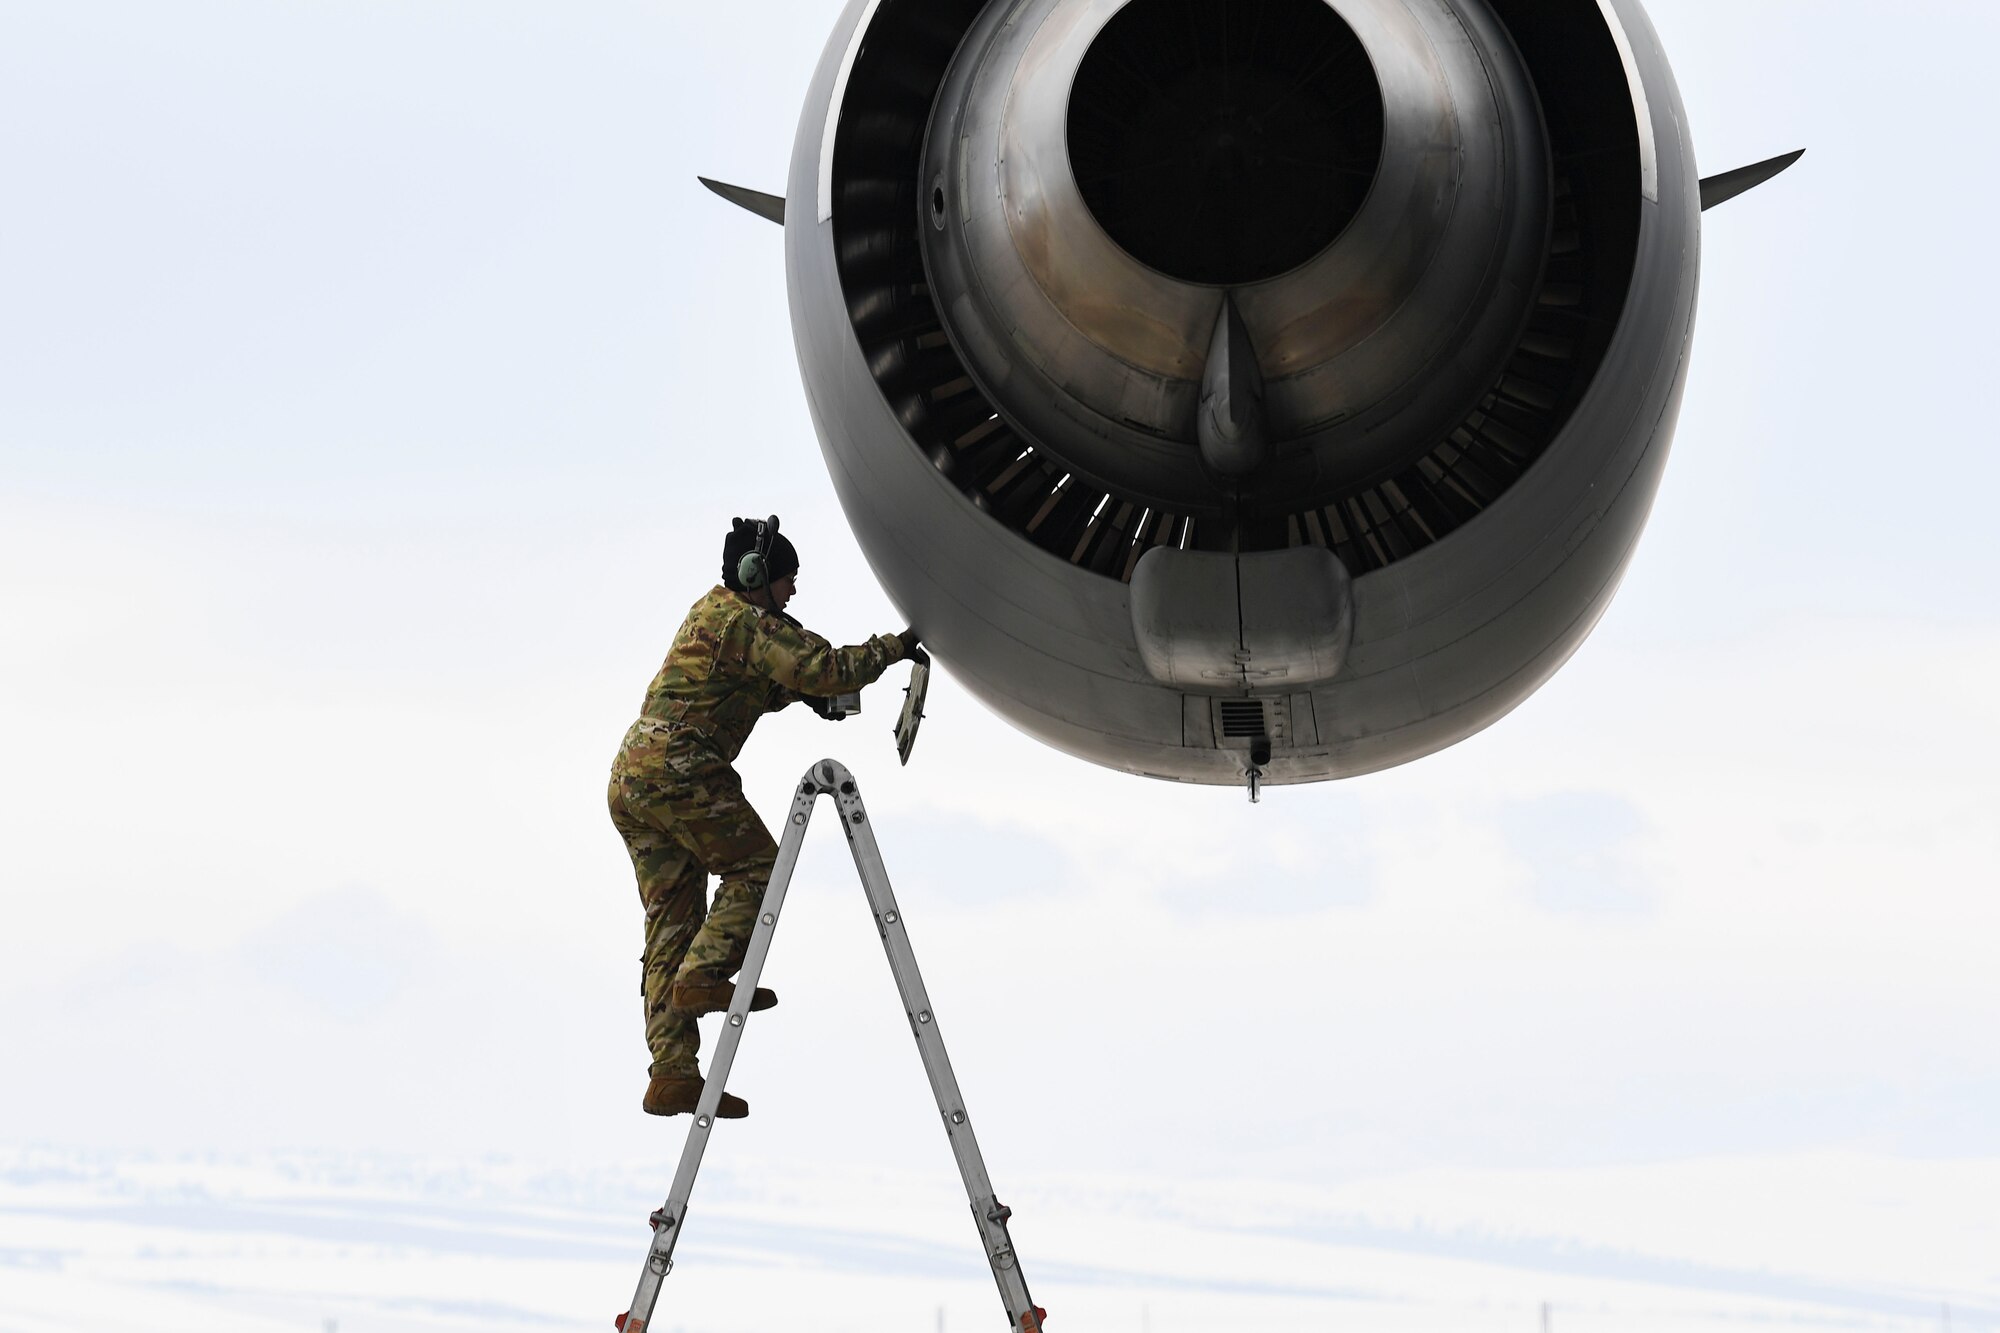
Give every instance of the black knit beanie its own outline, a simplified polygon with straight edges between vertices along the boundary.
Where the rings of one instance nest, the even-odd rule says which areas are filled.
[[[756,549],[757,543],[755,522],[742,522],[741,526],[735,527],[725,539],[722,561],[723,583],[733,591],[746,592],[738,576],[738,566],[743,556]],[[798,555],[791,541],[781,532],[771,538],[768,554],[769,579],[774,582],[796,574],[800,567]]]

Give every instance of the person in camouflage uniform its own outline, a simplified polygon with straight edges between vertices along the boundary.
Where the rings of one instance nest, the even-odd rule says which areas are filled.
[[[796,588],[798,554],[782,534],[769,538],[765,587],[745,589],[738,563],[756,544],[755,525],[739,521],[724,545],[723,581],[692,606],[613,761],[608,796],[611,816],[632,858],[646,919],[642,982],[651,1066],[643,1110],[660,1116],[692,1111],[702,1090],[697,1017],[727,1008],[775,857],[776,842],[746,798],[732,764],[760,716],[802,700],[837,721],[830,698],[861,689],[918,648],[913,632],[873,636],[863,645],[836,648],[783,613]],[[719,1115],[730,1119],[748,1113],[743,1100],[725,1093]],[[722,882],[704,916],[707,877],[713,873]],[[769,1008],[777,997],[760,987],[751,1008]]]

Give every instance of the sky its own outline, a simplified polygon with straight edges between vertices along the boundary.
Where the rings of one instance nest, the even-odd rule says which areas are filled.
[[[639,915],[625,856],[602,808],[607,763],[686,607],[711,583],[730,514],[779,512],[804,558],[796,614],[839,642],[902,625],[849,536],[818,455],[790,349],[779,231],[701,191],[696,173],[780,191],[805,83],[837,14],[829,0],[560,6],[504,0],[0,0],[0,889],[0,1150],[131,1184],[136,1163],[230,1161],[281,1178],[289,1161],[498,1161],[583,1174],[637,1162],[639,1194],[665,1189],[679,1129],[640,1115]],[[1911,1309],[1957,1301],[2000,1312],[1993,1232],[2000,1133],[1999,557],[1988,536],[2000,465],[1984,437],[1999,282],[1981,244],[1997,207],[1981,129],[2000,14],[1984,3],[1652,0],[1705,172],[1808,147],[1798,168],[1706,218],[1701,317],[1681,430],[1648,533],[1611,613],[1563,672],[1501,724],[1439,756],[1368,779],[1267,792],[1179,788],[1091,768],[1013,733],[941,672],[916,761],[899,769],[890,735],[899,679],[836,731],[799,709],[761,725],[741,768],[768,817],[809,762],[834,753],[858,773],[995,1178],[1113,1220],[1058,1232],[1077,1271],[1161,1189],[1189,1216],[1240,1215],[1301,1242],[1332,1202],[1407,1226],[1686,1257],[1703,1208],[1762,1218],[1702,1263],[1893,1284]],[[755,1110],[715,1151],[751,1194],[788,1162],[815,1181],[904,1180],[960,1228],[948,1156],[841,840],[814,830],[766,979],[785,999],[747,1039],[732,1084]],[[1629,1231],[1634,1172],[1682,1203],[1686,1232]],[[1205,1242],[1190,1252],[1220,1284],[1269,1262]],[[0,1330],[26,1309],[27,1269],[0,1264]],[[859,1258],[838,1271],[897,1289],[893,1271]],[[799,1192],[755,1215],[825,1208]]]

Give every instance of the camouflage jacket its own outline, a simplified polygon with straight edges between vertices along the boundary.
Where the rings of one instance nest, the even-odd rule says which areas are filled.
[[[873,682],[906,653],[898,635],[879,635],[858,646],[840,648],[719,584],[692,606],[661,668],[646,692],[641,721],[669,724],[670,732],[683,734],[717,753],[726,762],[734,761],[759,717],[806,697],[827,697],[856,690]]]

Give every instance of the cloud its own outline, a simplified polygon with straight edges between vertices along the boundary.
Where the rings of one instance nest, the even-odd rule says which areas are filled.
[[[1589,916],[1641,916],[1655,909],[1658,894],[1640,862],[1640,842],[1648,827],[1638,808],[1625,797],[1602,791],[1558,792],[1507,803],[1499,813],[1507,844],[1529,871],[1528,894],[1539,905],[1551,911]]]
[[[1176,912],[1200,916],[1288,917],[1368,904],[1376,892],[1376,856],[1368,809],[1351,799],[1333,802],[1309,818],[1296,808],[1283,814],[1250,809],[1238,800],[1214,819],[1157,830],[1167,853],[1174,867],[1159,887],[1159,901]]]
[[[898,625],[814,463],[811,424],[796,378],[731,350],[784,341],[783,237],[708,198],[691,182],[736,163],[735,178],[778,185],[825,7],[787,4],[791,21],[747,26],[720,7],[655,6],[656,31],[634,40],[631,18],[468,33],[449,13],[425,31],[449,50],[501,42],[524,58],[457,62],[450,92],[359,8],[340,10],[334,50],[398,54],[375,113],[326,120],[327,48],[277,10],[256,30],[285,38],[272,62],[212,27],[123,5],[129,24],[42,5],[1,55],[0,103],[88,130],[60,146],[17,138],[33,257],[1,337],[11,485],[0,513],[0,1044],[18,1133],[405,1145],[495,1143],[547,1154],[637,1122],[636,904],[602,807],[603,766],[734,511],[781,512],[809,559],[800,611],[842,641]],[[1796,235],[1816,191],[1832,198],[1850,177],[1809,167],[1732,209],[1707,238],[1710,267],[1697,369],[1657,517],[1610,615],[1577,657],[1515,715],[1461,746],[1408,768],[1247,805],[1240,791],[1179,788],[1106,773],[1008,732],[942,675],[918,761],[895,767],[887,718],[895,684],[864,721],[774,718],[746,756],[753,800],[773,802],[829,747],[854,760],[971,1084],[1032,1078],[1044,1094],[978,1101],[998,1146],[1057,1161],[1085,1154],[1241,1172],[1258,1155],[1300,1174],[1394,1157],[1575,1158],[1881,1137],[1991,1143],[1999,644],[1984,507],[1998,453],[1956,423],[1990,337],[1967,320],[1992,288],[1943,246],[1904,256],[1933,278],[1885,288],[1917,333],[1886,349],[1911,374],[1852,374],[1882,341],[1854,340],[1852,320],[1799,321],[1854,292],[1822,280],[1841,237]],[[889,1069],[914,1076],[841,842],[821,818],[810,865],[845,882],[799,898],[776,958],[786,1008],[745,1048],[759,1135],[805,1132],[783,1109],[810,1104],[831,1157],[859,1157],[885,1111],[844,1091]],[[1703,42],[1722,9],[1696,0],[1653,5],[1714,142],[1703,155],[1760,157],[1774,98],[1753,41]],[[285,168],[255,245],[205,217],[222,191],[177,189],[161,210],[118,206],[161,181],[240,185],[242,161]],[[1875,541],[1882,437],[1919,439],[1936,454],[1922,523]],[[1776,102],[1894,142],[1896,118],[1860,116],[1831,59],[1797,59]],[[1975,73],[1993,7],[1939,16],[1961,39],[1932,45]],[[354,249],[354,219],[385,205],[409,222]],[[743,114],[704,120],[719,70]],[[333,215],[315,209],[330,177],[358,187]],[[1825,57],[1853,24],[1800,27]],[[661,144],[654,126],[699,121],[704,133]],[[1980,80],[1929,79],[1973,107]],[[1819,215],[1864,236],[1865,209]]]
[[[895,813],[890,832],[883,832],[881,849],[893,882],[921,880],[933,902],[976,907],[1017,900],[1032,904],[1036,900],[1076,895],[1085,889],[1083,868],[1061,845],[1033,829],[933,807],[920,807]]]
[[[233,953],[250,974],[298,999],[310,1009],[348,1023],[380,1013],[406,993],[428,963],[443,955],[441,944],[419,918],[400,911],[381,894],[361,887],[320,894],[245,938]]]

